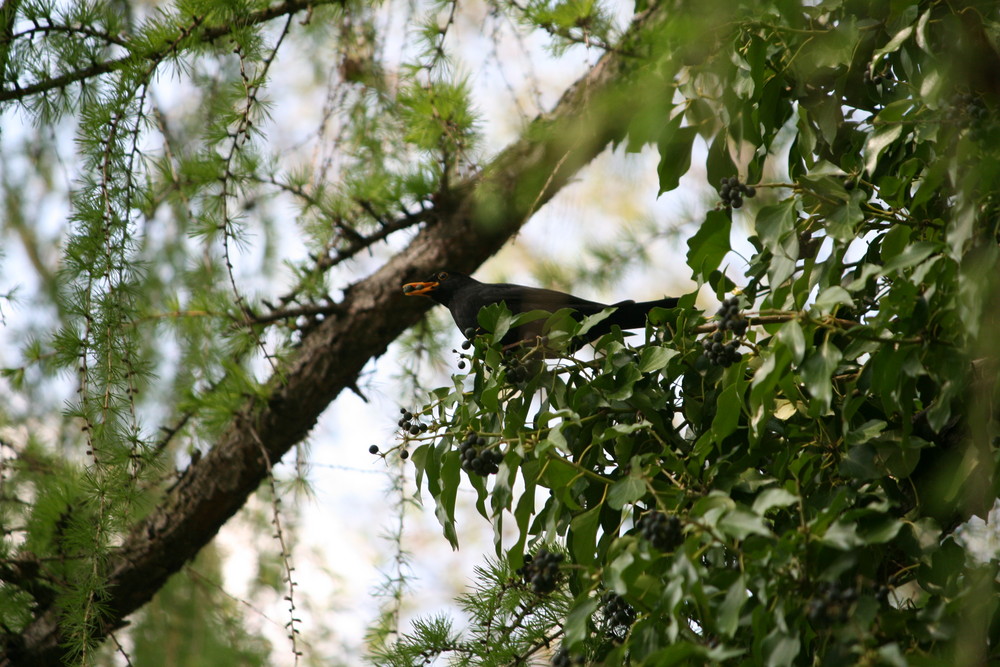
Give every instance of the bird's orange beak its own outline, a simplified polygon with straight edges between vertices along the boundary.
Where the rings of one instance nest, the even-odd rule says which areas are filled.
[[[404,284],[401,288],[405,296],[429,296],[429,293],[438,287],[440,283],[431,281],[432,282],[415,282]]]

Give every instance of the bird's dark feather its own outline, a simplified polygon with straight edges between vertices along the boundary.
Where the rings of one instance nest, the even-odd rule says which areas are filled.
[[[653,307],[673,308],[677,303],[677,299],[669,298],[646,302],[623,301],[613,304],[604,304],[553,290],[506,283],[483,283],[463,274],[454,272],[438,272],[428,281],[438,284],[425,295],[449,308],[456,324],[463,332],[470,328],[478,328],[478,312],[485,306],[502,302],[515,314],[536,310],[555,312],[563,308],[570,308],[577,312],[577,319],[598,313],[609,307],[617,307],[616,311],[588,332],[586,339],[593,340],[610,331],[612,326],[617,325],[623,329],[633,329],[645,326],[646,316]],[[533,339],[542,334],[544,320],[537,320],[520,326],[507,333],[502,342],[506,344]]]

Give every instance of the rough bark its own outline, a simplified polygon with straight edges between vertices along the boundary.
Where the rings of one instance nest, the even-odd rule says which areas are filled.
[[[307,436],[324,410],[343,389],[353,386],[367,361],[382,354],[396,337],[420,319],[431,302],[403,297],[399,285],[443,266],[470,273],[515,234],[531,215],[613,140],[621,139],[626,124],[639,105],[617,109],[624,87],[634,84],[640,62],[618,51],[608,54],[568,89],[554,110],[530,124],[521,138],[501,153],[487,168],[440,199],[433,217],[406,248],[370,276],[347,289],[338,316],[330,317],[310,332],[295,355],[269,382],[269,399],[249,399],[208,453],[190,466],[153,511],[131,531],[120,550],[112,555],[108,569],[108,612],[98,636],[120,625],[127,616],[152,598],[170,576],[198,553],[266,478],[270,465]],[[41,612],[22,635],[3,638],[5,653],[0,665],[62,665],[64,651],[57,610],[51,607]],[[641,30],[648,30],[656,15],[649,13],[637,17],[625,39],[630,43]]]

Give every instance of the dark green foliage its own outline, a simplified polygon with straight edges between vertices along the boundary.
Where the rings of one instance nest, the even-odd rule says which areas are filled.
[[[706,320],[693,308],[646,332],[645,342],[628,344],[615,332],[597,341],[592,362],[559,354],[560,344],[588,325],[557,315],[550,321],[546,362],[532,349],[501,351],[494,343],[517,319],[486,308],[468,375],[433,393],[427,409],[438,415],[437,439],[415,450],[419,481],[435,500],[449,540],[457,540],[451,496],[464,433],[487,433],[507,454],[491,487],[473,477],[481,512],[500,533],[513,520],[518,540],[499,554],[527,575],[549,570],[523,554],[530,544],[562,544],[569,609],[551,631],[565,633],[552,664],[583,656],[591,664],[983,664],[1000,659],[992,630],[999,624],[996,557],[983,564],[953,537],[954,528],[974,514],[984,516],[998,496],[996,325],[1000,159],[996,110],[1000,93],[985,71],[999,60],[995,6],[974,2],[968,9],[916,1],[800,3],[679,3],[656,34],[663,44],[679,45],[682,31],[698,36],[649,69],[664,90],[659,111],[640,114],[628,140],[661,147],[660,188],[671,190],[688,168],[689,141],[678,133],[693,127],[708,143],[708,177],[728,205],[744,214],[754,254],[742,263],[741,297],[724,300],[716,329],[697,342]],[[713,210],[689,243],[688,262],[695,278],[723,293],[732,288],[719,272],[730,256],[730,212]]]

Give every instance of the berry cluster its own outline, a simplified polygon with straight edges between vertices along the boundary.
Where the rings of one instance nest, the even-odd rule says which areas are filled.
[[[946,121],[961,125],[968,124],[975,134],[982,131],[990,114],[989,110],[980,97],[970,93],[964,93],[956,96],[952,101],[945,114]]]
[[[744,204],[744,198],[753,198],[756,194],[756,190],[754,187],[741,183],[737,177],[726,177],[721,180],[719,191],[720,197],[724,206],[728,208],[738,209]]]
[[[518,383],[525,382],[532,374],[531,370],[519,359],[515,356],[511,355],[504,358],[503,362],[506,367],[506,379],[513,383]]]
[[[576,667],[585,665],[586,661],[583,655],[571,654],[565,647],[561,647],[552,655],[551,664],[552,667]]]
[[[405,408],[400,408],[401,417],[396,424],[402,429],[403,433],[415,436],[428,430],[428,426],[424,423],[420,423],[418,419],[415,415]]]
[[[644,514],[637,523],[637,528],[641,536],[657,549],[666,552],[673,551],[681,542],[683,538],[681,522],[676,516],[657,511],[652,511]]]
[[[486,439],[471,432],[459,447],[462,462],[460,467],[468,473],[485,477],[491,474],[496,474],[499,469],[499,463],[504,459],[499,447],[486,448]]]
[[[526,582],[530,584],[536,594],[545,594],[551,592],[555,589],[559,579],[559,565],[564,559],[564,555],[551,552],[542,547],[534,556],[526,555],[524,565],[516,571]]]
[[[635,610],[620,596],[613,592],[609,591],[603,595],[601,599],[603,606],[603,615],[608,627],[609,631],[626,631],[634,623],[636,616]]]
[[[719,330],[731,330],[735,336],[740,337],[744,335],[748,327],[748,322],[745,317],[741,314],[738,297],[732,297],[723,301],[716,315],[720,319]]]
[[[466,352],[472,348],[473,344],[473,340],[479,331],[474,327],[468,327],[462,332],[466,339],[461,344],[461,349]],[[464,370],[466,366],[466,360],[472,357],[468,354],[455,350],[451,350],[460,356],[457,366],[459,370]]]
[[[739,362],[742,356],[738,349],[749,325],[748,320],[740,313],[739,300],[735,296],[723,301],[722,305],[715,315],[720,319],[717,330],[702,340],[704,354],[711,364],[726,367]],[[726,331],[732,331],[733,339],[725,343]]]
[[[807,605],[807,617],[813,625],[819,627],[827,625],[843,623],[849,618],[851,609],[858,597],[858,591],[853,587],[841,588],[839,584],[830,582],[823,582],[817,588],[818,596],[810,599]]]

